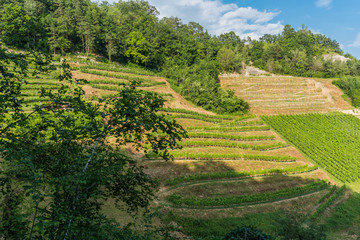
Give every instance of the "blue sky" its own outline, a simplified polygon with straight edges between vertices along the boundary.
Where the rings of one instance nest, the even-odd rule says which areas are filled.
[[[207,29],[209,33],[218,35],[225,32],[233,31],[243,38],[249,36],[256,39],[266,33],[273,34],[277,34],[281,32],[284,25],[289,24],[298,29],[304,24],[311,30],[316,33],[324,34],[340,43],[344,53],[348,53],[360,59],[360,0],[148,0],[149,3],[157,8],[160,12],[160,17],[169,17],[173,16],[178,17],[185,23],[192,21],[198,22]]]

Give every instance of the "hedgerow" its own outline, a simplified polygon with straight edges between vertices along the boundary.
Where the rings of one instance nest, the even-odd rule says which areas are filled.
[[[270,140],[275,140],[275,136],[271,135],[272,136],[258,136],[254,135],[250,136],[234,135],[223,134],[219,133],[211,133],[193,132],[189,132],[188,135],[191,138],[206,138],[223,139],[232,140],[251,141]]]
[[[294,187],[280,190],[273,192],[269,192],[261,193],[246,195],[228,196],[212,197],[194,197],[184,198],[177,194],[173,194],[169,195],[166,199],[170,202],[176,206],[231,206],[240,204],[244,203],[255,202],[262,202],[276,200],[286,198],[293,197],[312,192],[321,190],[329,186],[325,180],[314,182],[301,187]]]
[[[246,131],[266,131],[270,130],[270,127],[268,126],[247,126],[243,127],[187,127],[186,129],[190,131],[192,130],[194,131],[198,130],[207,131],[224,131],[222,132],[231,131],[235,131],[239,132]]]
[[[311,214],[311,218],[314,219],[316,218],[324,212],[326,208],[327,208],[337,199],[341,196],[345,189],[345,185],[342,186],[342,187],[337,190],[334,194],[318,207],[316,211],[312,216]]]
[[[183,141],[178,144],[184,147],[195,147],[208,146],[223,147],[236,148],[249,149],[261,151],[286,147],[289,145],[282,143],[277,143],[265,145],[258,145],[242,144],[233,142],[223,141],[199,141],[190,140],[186,141]]]
[[[299,166],[279,169],[275,168],[276,169],[263,169],[252,171],[244,171],[214,172],[202,173],[182,176],[174,178],[168,179],[166,180],[165,184],[171,186],[184,183],[198,181],[207,180],[220,179],[237,178],[242,177],[246,177],[262,175],[290,174],[297,173],[301,173],[315,171],[319,167],[315,166],[310,167],[306,165],[304,166]]]
[[[288,156],[273,156],[269,155],[247,154],[225,153],[197,153],[177,152],[173,152],[172,155],[175,159],[181,160],[185,160],[189,159],[194,160],[217,160],[221,159],[230,160],[240,160],[238,159],[247,160],[256,160],[265,161],[286,162],[294,162],[296,161],[296,157]],[[159,159],[151,153],[147,153],[148,159]]]

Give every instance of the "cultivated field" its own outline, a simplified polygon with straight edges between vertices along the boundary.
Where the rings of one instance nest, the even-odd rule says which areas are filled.
[[[286,132],[276,124],[277,118],[261,118],[254,114],[263,113],[328,111],[337,108],[345,109],[349,105],[330,90],[331,97],[306,79],[283,77],[262,77],[222,78],[222,86],[234,89],[237,95],[249,101],[253,109],[253,115],[235,116],[217,115],[195,106],[188,102],[179,94],[173,91],[166,80],[142,69],[129,68],[106,64],[87,64],[71,62],[73,76],[78,79],[84,79],[89,82],[82,86],[89,100],[96,101],[100,98],[114,95],[131,81],[139,81],[139,89],[157,92],[166,99],[166,107],[162,112],[170,118],[175,119],[187,129],[189,138],[180,141],[181,149],[173,150],[174,161],[165,161],[152,154],[136,153],[130,146],[128,149],[160,184],[156,200],[153,204],[161,214],[162,220],[180,225],[187,236],[206,238],[210,235],[219,236],[234,228],[234,224],[245,221],[270,233],[275,233],[271,226],[276,220],[278,211],[285,209],[305,213],[315,219],[323,219],[328,217],[328,210],[346,201],[350,196],[348,190],[335,186],[333,181],[324,170],[344,181],[356,180],[359,169],[355,166],[342,172],[334,165],[328,166],[326,162],[318,159],[318,155],[304,150],[299,143],[312,144],[311,139],[315,139],[313,135],[304,132],[291,136],[296,137],[296,141],[286,134],[292,134],[292,129]],[[55,75],[42,76],[30,80],[23,92],[25,100],[30,105],[44,103],[47,99],[40,98],[38,92],[41,87],[51,89],[60,87],[60,83],[55,79]],[[122,223],[126,221],[123,214],[114,209],[111,200],[104,212]],[[336,116],[343,116],[338,120],[332,120],[344,125],[343,132],[346,126],[352,126],[349,135],[357,139],[355,126],[340,122],[344,115],[325,115],[326,120]],[[304,121],[304,125],[315,126],[316,121],[306,121],[306,117],[294,121]],[[325,126],[314,133],[320,135],[328,133]],[[347,160],[357,164],[349,158],[334,158],[330,162]],[[209,226],[215,222],[218,228],[209,230]],[[318,121],[323,121],[320,114],[303,116],[317,116]],[[349,157],[356,146],[352,145]],[[315,146],[314,153],[321,147]],[[283,135],[277,134],[272,127]],[[296,147],[303,151],[306,155],[299,151]],[[260,221],[267,218],[268,222]]]
[[[234,90],[237,96],[249,102],[251,107],[252,114],[268,114],[291,113],[318,112],[325,112],[352,108],[347,102],[342,99],[342,91],[331,84],[332,80],[326,79],[312,79],[295,77],[279,76],[254,76],[232,75],[225,75],[220,78],[223,87]]]

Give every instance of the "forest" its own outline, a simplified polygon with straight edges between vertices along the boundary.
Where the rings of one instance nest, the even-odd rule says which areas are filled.
[[[174,89],[197,105],[219,113],[246,112],[250,109],[247,103],[235,97],[232,91],[220,89],[218,77],[220,72],[241,72],[243,64],[252,64],[269,72],[299,76],[318,77],[337,77],[347,75],[360,75],[360,61],[348,54],[344,55],[350,60],[343,62],[324,59],[323,54],[342,54],[339,44],[334,40],[320,34],[314,34],[304,26],[298,31],[289,25],[285,26],[283,32],[278,35],[265,35],[258,40],[252,39],[242,39],[233,32],[225,33],[218,36],[212,36],[199,24],[195,22],[183,23],[180,19],[175,17],[158,19],[159,13],[156,8],[141,0],[133,1],[122,1],[112,4],[106,2],[96,3],[86,0],[6,0],[1,2],[0,19],[0,31],[4,44],[22,49],[31,49],[34,45],[44,45],[55,54],[60,55],[83,53],[87,55],[94,54],[115,62],[131,64],[137,64],[157,72],[169,79]],[[13,39],[14,34],[19,37]]]

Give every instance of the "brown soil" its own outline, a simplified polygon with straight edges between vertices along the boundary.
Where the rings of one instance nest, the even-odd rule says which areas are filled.
[[[193,209],[177,208],[179,209],[171,208],[164,208],[163,211],[165,212],[170,211],[177,215],[181,217],[202,218],[206,219],[217,218],[240,217],[249,214],[269,212],[273,212],[281,209],[282,210],[296,211],[299,213],[307,213],[314,210],[314,205],[322,196],[326,190],[317,192],[299,197],[278,201],[270,203],[257,204],[231,208],[223,209]]]
[[[160,179],[164,179],[187,175],[202,173],[215,172],[224,172],[256,170],[272,168],[286,168],[304,165],[304,163],[298,162],[290,162],[286,163],[274,162],[259,161],[237,160],[177,160],[168,162],[162,161],[148,161],[141,163],[148,168],[147,172],[152,176]]]

